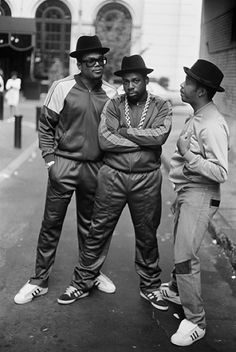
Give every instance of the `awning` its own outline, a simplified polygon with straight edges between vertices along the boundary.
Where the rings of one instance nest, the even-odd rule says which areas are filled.
[[[8,16],[0,16],[0,33],[9,33],[27,34],[31,34],[36,33],[36,28],[35,19],[33,18],[20,18]]]
[[[29,18],[19,18],[8,16],[0,16],[0,47],[10,47],[13,49],[20,51],[24,51],[33,48],[33,36],[36,32],[36,28],[35,19]]]

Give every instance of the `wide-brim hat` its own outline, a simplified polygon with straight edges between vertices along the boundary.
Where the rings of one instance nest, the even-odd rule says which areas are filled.
[[[74,58],[78,58],[83,56],[85,54],[92,52],[98,52],[102,54],[103,54],[107,53],[110,49],[111,48],[103,47],[99,39],[96,35],[93,36],[82,36],[77,40],[76,49],[76,50],[70,53],[69,55]]]
[[[115,72],[113,73],[117,76],[122,76],[126,73],[133,72],[138,72],[146,74],[147,74],[151,73],[154,70],[150,68],[147,68],[144,61],[140,55],[133,55],[128,57],[126,56],[122,59],[121,68],[122,69]]]
[[[221,82],[222,81],[224,76],[220,69],[214,64],[206,60],[200,59],[196,61],[196,62],[191,68],[183,67],[184,70],[187,75],[206,86],[214,89],[219,92],[222,92],[226,90],[224,88],[220,86]]]

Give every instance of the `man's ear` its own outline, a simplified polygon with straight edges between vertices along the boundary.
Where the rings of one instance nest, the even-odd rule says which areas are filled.
[[[77,61],[77,66],[80,71],[81,71],[81,62]]]
[[[198,96],[201,97],[208,95],[207,94],[207,92],[205,88],[200,86],[198,89]]]
[[[149,81],[149,77],[147,75],[145,79],[146,85],[148,85]]]

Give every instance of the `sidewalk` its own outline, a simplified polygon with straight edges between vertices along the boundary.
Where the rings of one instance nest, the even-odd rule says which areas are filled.
[[[20,165],[34,154],[38,147],[38,138],[36,128],[36,107],[43,105],[43,100],[39,101],[31,101],[22,99],[19,105],[18,114],[23,115],[22,122],[22,145],[20,149],[14,147],[14,118],[9,118],[9,109],[5,104],[4,109],[4,119],[0,121],[0,130],[1,134],[0,143],[0,184],[5,179],[11,177],[12,174],[16,173]],[[233,267],[236,271],[236,206],[235,202],[236,196],[236,162],[229,157],[229,177],[227,182],[222,185],[222,200],[220,209],[211,224],[209,230],[214,241],[223,249]],[[174,115],[173,120],[173,127],[170,135],[166,143],[163,148],[163,153],[162,157],[165,168],[169,170],[169,162],[175,148],[177,138],[182,128],[183,123],[188,111],[182,107],[176,106],[173,110]]]
[[[14,172],[17,172],[18,167],[33,153],[38,147],[38,137],[36,127],[36,106],[42,106],[43,101],[31,101],[21,98],[20,103],[17,110],[17,115],[22,115],[21,126],[21,133],[18,134],[18,144],[19,142],[19,135],[21,135],[21,148],[15,148],[15,117],[10,117],[9,108],[5,103],[4,106],[4,116],[3,120],[0,120],[0,131],[1,135],[0,140],[0,182],[2,182],[5,178],[9,178]]]

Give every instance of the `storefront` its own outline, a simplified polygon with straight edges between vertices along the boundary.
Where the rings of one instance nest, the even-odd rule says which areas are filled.
[[[1,16],[0,27],[0,47],[1,51],[0,58],[0,66],[4,73],[4,78],[6,79],[10,77],[10,73],[14,70],[17,71],[19,76],[22,80],[22,90],[24,95],[27,95],[27,92],[29,92],[29,85],[33,80],[34,51],[35,45],[35,36],[36,32],[35,19],[29,18],[19,18],[8,16]]]

